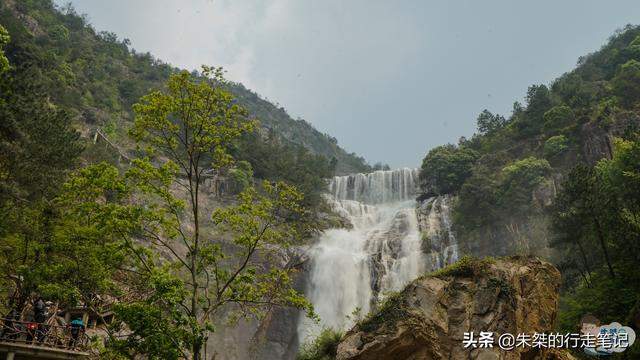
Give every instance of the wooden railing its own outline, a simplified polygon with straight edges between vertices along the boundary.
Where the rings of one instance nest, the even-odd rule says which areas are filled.
[[[75,351],[87,351],[89,344],[89,339],[83,327],[75,327],[72,325],[67,325],[63,326],[32,322],[28,322],[9,319],[0,319],[1,324],[0,331],[0,342],[23,344]]]

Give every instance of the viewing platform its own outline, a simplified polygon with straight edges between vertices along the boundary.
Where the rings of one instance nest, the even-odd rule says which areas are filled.
[[[71,325],[62,326],[20,321],[8,319],[2,319],[2,326],[0,330],[0,359],[12,360],[33,359],[86,359],[89,355],[88,349],[89,339],[83,328],[75,328]]]

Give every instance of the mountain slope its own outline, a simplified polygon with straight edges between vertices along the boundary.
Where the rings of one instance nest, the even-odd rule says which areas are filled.
[[[58,10],[51,0],[31,0],[27,1],[3,0],[0,4],[0,22],[9,31],[12,40],[6,50],[14,64],[35,63],[53,90],[51,96],[54,103],[77,115],[78,124],[85,133],[99,126],[115,143],[127,147],[125,131],[133,117],[131,107],[143,95],[154,89],[160,88],[170,74],[179,70],[147,54],[138,53],[130,48],[128,40],[119,40],[114,34],[107,32],[96,32],[88,23],[85,17],[79,15],[69,6]],[[363,159],[342,149],[333,138],[318,131],[305,121],[292,119],[283,108],[279,108],[239,84],[231,84],[231,90],[252,115],[261,121],[264,128],[273,130],[282,142],[302,145],[313,153],[335,160],[337,173],[346,173],[366,171],[370,169]]]
[[[533,224],[530,220],[544,215],[545,208],[550,205],[563,180],[575,165],[580,163],[593,165],[603,158],[611,158],[614,146],[613,137],[631,138],[640,128],[640,27],[628,26],[612,36],[607,44],[594,53],[580,58],[576,69],[562,75],[550,85],[531,85],[527,91],[525,104],[514,103],[512,115],[505,117],[484,110],[478,117],[478,132],[470,139],[462,139],[457,146],[449,145],[432,149],[423,162],[421,178],[424,193],[457,193],[459,197],[455,212],[459,233],[471,252],[505,254],[515,251],[536,251],[547,245],[532,243],[546,233],[543,224]],[[527,226],[517,228],[525,222]]]
[[[479,256],[521,254],[541,256],[555,263],[563,275],[563,289],[558,326],[563,330],[572,330],[585,314],[595,315],[603,324],[615,321],[626,322],[637,329],[640,325],[640,283],[635,269],[640,252],[640,98],[640,26],[627,26],[615,33],[601,49],[578,60],[577,67],[558,78],[551,85],[533,85],[528,88],[525,104],[515,103],[512,114],[506,117],[483,111],[477,119],[478,133],[458,144],[435,148],[424,158],[421,176],[424,195],[445,192],[457,195],[453,211],[454,228],[463,252]],[[629,357],[638,356],[636,346]]]

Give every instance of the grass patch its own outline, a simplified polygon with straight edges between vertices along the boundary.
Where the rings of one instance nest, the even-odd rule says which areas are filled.
[[[342,332],[336,331],[330,328],[324,328],[316,339],[303,345],[302,346],[296,358],[298,360],[334,360],[337,354],[337,348],[343,335]]]
[[[495,263],[494,259],[488,257],[482,259],[478,259],[468,255],[466,255],[456,262],[448,266],[428,274],[428,276],[438,277],[438,278],[454,276],[469,277],[476,275],[487,269],[489,265]]]
[[[387,297],[380,305],[376,311],[368,314],[367,316],[358,323],[358,327],[365,332],[370,332],[380,327],[384,323],[393,324],[400,319],[405,318],[408,314],[408,312],[404,306],[403,296],[401,292],[392,292]]]

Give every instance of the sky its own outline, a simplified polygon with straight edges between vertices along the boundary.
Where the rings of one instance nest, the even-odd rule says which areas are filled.
[[[429,149],[474,134],[476,116],[484,109],[509,116],[514,100],[522,101],[527,87],[533,84],[547,84],[574,67],[579,57],[599,49],[614,32],[625,24],[640,24],[640,3],[636,0],[603,1],[599,0],[531,1],[509,0],[453,1],[401,0],[397,1],[351,0],[71,0],[77,11],[86,14],[96,30],[107,30],[129,40],[137,51],[150,52],[161,60],[182,68],[197,69],[203,64],[221,66],[227,70],[227,78],[242,83],[267,99],[284,107],[292,117],[305,119],[321,131],[336,137],[342,147],[365,157],[370,163],[383,162],[395,167],[417,166]]]

